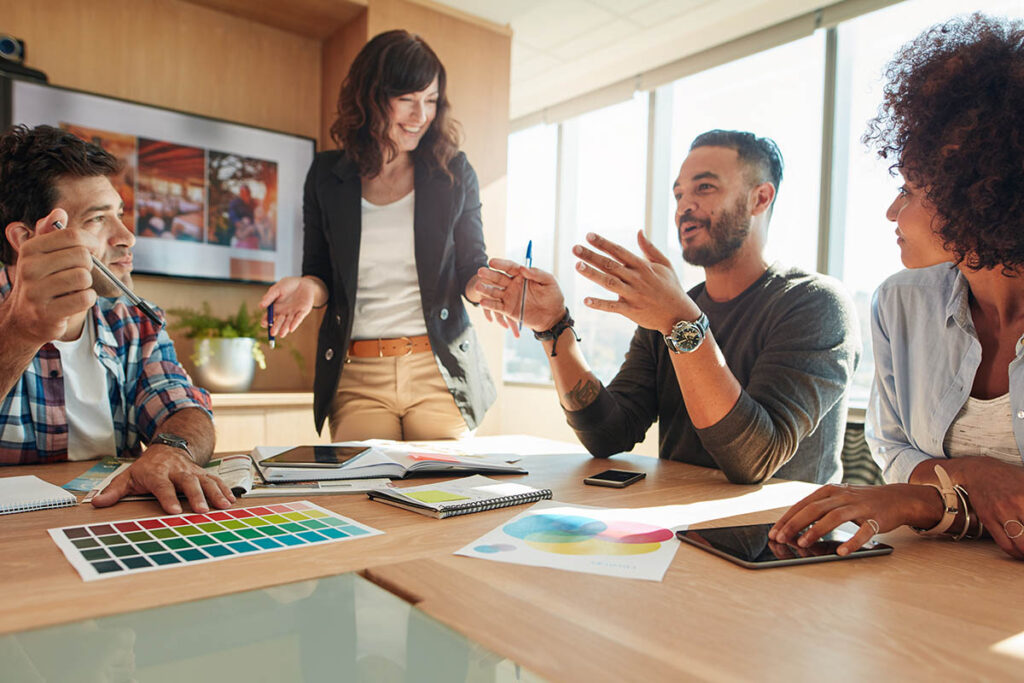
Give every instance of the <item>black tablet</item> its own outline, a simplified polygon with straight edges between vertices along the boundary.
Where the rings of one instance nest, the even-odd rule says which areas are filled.
[[[852,534],[839,530],[828,533],[812,546],[805,548],[794,545],[778,543],[769,539],[767,534],[773,523],[737,526],[677,531],[677,537],[682,541],[694,545],[745,567],[753,569],[808,563],[850,559],[891,553],[894,548],[882,543],[870,542],[854,552],[844,556],[836,554],[836,549],[844,542],[851,538]]]
[[[264,466],[281,467],[314,467],[335,468],[340,467],[349,461],[369,450],[367,446],[343,446],[317,445],[315,446],[301,446],[289,449],[279,454],[266,458],[259,463]]]

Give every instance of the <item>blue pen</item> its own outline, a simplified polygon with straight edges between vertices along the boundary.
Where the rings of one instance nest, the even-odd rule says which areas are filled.
[[[271,303],[268,307],[267,313],[268,325],[268,342],[271,349],[275,349],[275,340],[273,334],[274,303]]]
[[[518,326],[520,332],[523,324],[528,286],[528,281],[524,278],[519,321]],[[529,240],[526,252],[525,262],[526,268],[532,268],[532,240]]]

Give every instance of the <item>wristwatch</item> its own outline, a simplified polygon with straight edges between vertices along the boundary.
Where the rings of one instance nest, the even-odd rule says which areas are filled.
[[[186,439],[172,433],[157,433],[150,444],[162,444],[177,448],[184,450],[191,460],[195,463],[196,459],[190,449]]]
[[[709,326],[709,322],[706,314],[702,312],[700,316],[694,322],[683,320],[676,323],[669,334],[664,336],[665,343],[672,353],[689,353],[695,351],[705,339]]]

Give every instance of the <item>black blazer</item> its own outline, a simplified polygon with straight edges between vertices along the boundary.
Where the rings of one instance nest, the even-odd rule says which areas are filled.
[[[433,170],[417,159],[414,169],[415,206],[414,211],[415,256],[426,329],[442,375],[470,430],[477,427],[497,395],[485,359],[462,300],[466,285],[479,268],[487,264],[481,221],[478,179],[461,151],[450,163],[454,183],[443,173]],[[303,274],[319,277],[329,289],[328,307],[319,332],[314,387],[314,420],[319,433],[330,409],[350,342],[356,293],[361,233],[361,182],[356,164],[342,151],[328,151],[317,154],[307,176],[304,193],[304,237]]]

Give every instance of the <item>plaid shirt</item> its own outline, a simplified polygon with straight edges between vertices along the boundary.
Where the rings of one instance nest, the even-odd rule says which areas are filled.
[[[137,456],[141,451],[140,442],[149,443],[160,424],[174,412],[187,408],[199,407],[210,414],[210,397],[204,390],[193,386],[187,374],[177,361],[172,341],[163,328],[159,329],[137,308],[117,299],[99,298],[91,310],[97,333],[94,350],[106,372],[118,456]],[[67,460],[68,428],[64,397],[64,382],[60,355],[53,343],[47,343],[41,348],[12,389],[0,402],[0,465],[48,463]],[[8,296],[12,288],[6,268],[0,267],[0,303]]]

